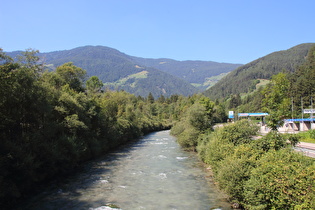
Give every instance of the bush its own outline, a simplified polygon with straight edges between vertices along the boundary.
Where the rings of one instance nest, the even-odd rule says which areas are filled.
[[[257,127],[248,121],[239,121],[234,124],[230,124],[224,127],[208,133],[199,136],[197,149],[200,159],[206,163],[210,164],[215,176],[215,180],[219,183],[220,188],[224,190],[230,197],[231,201],[239,203],[249,209],[270,209],[274,208],[279,209],[304,208],[309,209],[314,207],[314,202],[311,200],[314,195],[314,165],[313,160],[292,151],[287,140],[294,146],[299,139],[293,135],[288,136],[275,132],[271,132],[260,139],[256,140],[251,139],[252,135],[256,135]]]
[[[177,140],[180,145],[186,149],[195,150],[196,147],[198,143],[198,138],[200,134],[205,132],[211,125],[211,121],[204,106],[198,103],[194,103],[196,104],[191,105],[183,114],[182,120],[176,123],[173,127],[171,131],[171,134],[177,137]]]
[[[197,148],[198,154],[202,161],[203,161],[208,164],[210,164],[215,174],[218,169],[219,162],[223,160],[227,157],[233,154],[234,149],[234,145],[232,143],[228,142],[222,142],[222,138],[217,138],[213,137],[218,135],[215,135],[218,133],[214,132],[207,138],[209,138],[208,142],[204,144],[202,142]]]
[[[256,165],[257,154],[255,150],[249,144],[246,144],[235,147],[233,155],[227,157],[223,160],[219,162],[217,171],[216,176],[216,180],[218,181],[220,188],[224,190],[232,198],[234,202],[242,203],[244,199],[244,195],[243,194],[244,190],[244,186],[246,182],[250,177],[251,171]]]
[[[270,150],[279,150],[286,147],[288,144],[286,143],[287,139],[283,134],[279,133],[276,131],[272,131],[267,134],[267,135],[262,137],[262,138],[257,140],[253,142],[254,148],[255,148],[264,152],[268,152]]]
[[[178,136],[178,143],[183,147],[187,149],[194,150],[197,145],[197,143],[198,137],[200,133],[195,129],[191,127],[190,127],[186,129]]]
[[[197,147],[198,154],[202,161],[206,163],[211,165],[215,173],[220,169],[220,161],[221,161],[230,156],[234,153],[235,146],[245,144],[252,142],[251,136],[257,134],[258,127],[249,121],[243,120],[235,123],[227,125],[221,128],[216,129],[215,131],[207,134],[200,137],[198,146]]]
[[[250,143],[252,141],[251,137],[255,135],[257,135],[259,128],[258,126],[250,121],[246,120],[240,120],[242,121],[238,121],[235,123],[227,125],[229,126],[224,126],[221,134],[223,139],[232,143],[235,145]]]
[[[176,122],[172,128],[170,134],[176,136],[180,135],[185,129],[185,122],[181,121],[177,122]]]
[[[314,198],[315,194],[315,186],[314,182],[315,178],[315,168],[314,161],[309,158],[304,156],[289,149],[283,149],[278,151],[274,150],[267,153],[257,162],[258,167],[252,170],[250,178],[246,183],[244,192],[245,200],[244,204],[246,208],[251,209],[315,209],[315,202]]]

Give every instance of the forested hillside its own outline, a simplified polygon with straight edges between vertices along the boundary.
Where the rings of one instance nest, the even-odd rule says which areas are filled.
[[[181,94],[187,96],[198,92],[198,89],[194,87],[187,82],[179,78],[156,69],[147,67],[137,63],[127,55],[111,48],[100,46],[87,46],[83,47],[80,47],[70,50],[59,51],[46,53],[39,53],[38,55],[41,59],[52,70],[62,64],[69,62],[73,62],[73,64],[87,71],[87,76],[98,76],[100,80],[106,84],[104,88],[110,88],[116,90],[125,90],[131,93],[145,97],[151,92],[155,98],[163,95],[167,97],[174,94]],[[133,75],[141,73],[142,72],[146,72],[145,76],[138,77]],[[14,58],[19,52],[14,52],[7,54]]]
[[[179,77],[189,82],[189,83],[193,83],[201,88],[205,90],[210,85],[207,83],[207,79],[221,74],[230,72],[234,70],[238,67],[242,65],[242,64],[221,63],[209,61],[179,61],[165,58],[157,59],[151,59],[135,57],[131,58],[145,66],[153,67],[173,75],[174,76]]]
[[[151,92],[156,97],[161,95],[168,96],[175,94],[181,94],[187,96],[200,91],[204,90],[218,81],[215,77],[221,74],[227,73],[241,65],[239,64],[220,63],[208,61],[178,61],[170,59],[149,59],[130,56],[112,48],[101,46],[86,46],[68,50],[58,51],[38,54],[50,69],[54,69],[63,63],[72,62],[77,66],[86,70],[88,76],[97,76],[105,83],[107,88],[121,90],[125,90],[131,93],[145,97]],[[20,52],[11,52],[7,54],[15,58]]]
[[[257,83],[259,83],[259,79],[271,79],[272,76],[282,71],[293,72],[297,69],[297,67],[304,63],[307,54],[309,50],[315,43],[307,43],[305,44],[298,45],[287,50],[280,51],[272,53],[268,55],[258,59],[238,68],[230,73],[212,87],[207,90],[204,94],[209,97],[213,99],[228,97],[231,95],[252,92],[256,87]]]

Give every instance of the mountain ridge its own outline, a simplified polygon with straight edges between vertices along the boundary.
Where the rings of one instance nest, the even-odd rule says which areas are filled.
[[[205,86],[203,89],[204,90],[208,88],[205,84],[208,78],[219,75],[223,73],[227,73],[244,64],[221,63],[212,61],[190,60],[179,61],[177,60],[166,58],[160,58],[156,59],[152,58],[142,58],[133,56],[132,58],[136,61],[146,66],[153,67],[173,75],[181,78],[187,81],[192,84],[192,83],[196,83]]]
[[[175,94],[181,94],[187,96],[201,91],[190,84],[189,79],[188,80],[175,74],[176,73],[171,74],[164,69],[163,71],[153,66],[146,66],[144,61],[156,61],[156,59],[149,59],[136,57],[128,55],[116,49],[99,45],[95,46],[87,45],[68,50],[64,50],[42,53],[38,54],[42,62],[46,63],[51,69],[55,69],[56,67],[68,62],[72,62],[77,66],[86,70],[89,77],[90,76],[97,76],[105,83],[107,88],[118,90],[125,90],[137,95],[146,96],[151,92],[156,97],[161,95],[168,96]],[[148,71],[146,77],[136,77],[132,76],[142,71]],[[23,51],[15,51],[8,54],[14,56]],[[172,61],[178,64],[182,62],[166,58],[168,62]],[[198,63],[203,63],[212,64],[217,62],[208,62],[198,61]],[[180,74],[182,67],[179,67],[177,70]],[[185,61],[185,65],[188,65],[189,61]],[[200,78],[207,77],[201,74]],[[161,59],[165,61],[165,57]],[[138,61],[142,59],[142,63]]]
[[[308,51],[315,43],[304,43],[292,47],[286,50],[284,50],[273,52],[246,64],[236,69],[225,76],[221,80],[204,92],[204,94],[212,99],[216,99],[228,97],[231,95],[251,92],[255,90],[256,86],[260,79],[271,79],[272,76],[282,71],[294,72],[298,66],[305,62]]]

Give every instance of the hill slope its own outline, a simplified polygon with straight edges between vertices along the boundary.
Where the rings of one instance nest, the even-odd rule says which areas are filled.
[[[155,98],[161,95],[168,96],[175,94],[181,94],[187,96],[198,92],[198,89],[194,87],[187,82],[176,77],[156,69],[143,66],[134,61],[131,57],[115,49],[102,46],[86,46],[68,50],[58,51],[46,53],[40,53],[39,56],[51,69],[68,62],[72,62],[77,66],[82,68],[87,71],[88,76],[97,76],[104,82],[106,86],[112,89],[129,91],[128,92],[145,97],[151,92]],[[15,51],[7,54],[13,56],[17,54]],[[140,77],[141,72],[145,72]]]
[[[254,90],[259,79],[271,79],[272,75],[274,75],[284,70],[294,72],[297,66],[298,66],[305,62],[305,58],[309,50],[315,43],[307,43],[305,44],[298,45],[287,50],[275,52],[253,61],[243,66],[242,66],[231,72],[217,83],[206,91],[203,93],[207,96],[213,99],[222,98],[229,96],[232,94],[246,93],[250,92]]]
[[[212,77],[217,76],[221,74],[230,72],[238,67],[242,65],[242,64],[221,63],[209,61],[179,61],[165,58],[157,59],[153,59],[134,57],[130,57],[135,61],[145,66],[153,67],[185,80],[192,84],[196,84],[196,86],[200,86],[204,91],[210,85],[206,82]]]
[[[150,59],[131,56],[112,48],[101,46],[86,46],[68,50],[58,51],[38,54],[50,69],[54,69],[58,66],[68,62],[72,62],[77,66],[82,68],[87,71],[88,76],[97,76],[110,88],[119,90],[123,89],[136,95],[147,96],[150,91],[156,97],[161,95],[168,96],[175,94],[181,94],[186,96],[206,89],[214,84],[225,74],[226,74],[242,64],[219,63],[208,61],[178,61],[170,59]],[[19,51],[7,53],[13,58],[22,51]]]

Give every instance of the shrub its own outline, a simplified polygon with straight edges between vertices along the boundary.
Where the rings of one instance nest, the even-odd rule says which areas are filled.
[[[221,131],[222,138],[236,145],[242,144],[249,143],[252,141],[251,137],[255,135],[257,135],[258,129],[259,129],[258,126],[250,121],[246,120],[242,120],[233,124],[227,125],[229,126],[224,126],[222,130]]]
[[[176,122],[172,128],[171,131],[171,135],[177,136],[182,133],[185,129],[185,123],[182,121],[178,121],[180,122]]]
[[[253,142],[254,148],[267,152],[270,150],[279,150],[286,147],[287,145],[285,135],[282,134],[277,132],[278,131],[271,131],[265,136],[264,136],[260,139],[256,140]]]
[[[215,131],[203,136],[199,140],[199,144],[197,148],[198,154],[202,161],[206,163],[211,165],[215,173],[221,167],[219,162],[230,156],[234,153],[235,145],[240,145],[249,143],[252,141],[251,137],[256,134],[258,130],[257,126],[246,120],[242,120],[235,123],[227,125],[221,128],[216,129]]]
[[[314,161],[309,158],[304,156],[289,149],[283,149],[278,151],[273,150],[267,153],[257,162],[257,168],[253,169],[250,178],[246,183],[244,192],[245,200],[244,204],[246,208],[251,209],[315,209],[315,203],[314,197],[315,193],[315,187],[314,183],[315,177],[315,168]]]
[[[197,142],[199,133],[200,132],[195,129],[191,127],[189,127],[183,131],[178,137],[178,143],[183,147],[187,149],[195,150],[196,145],[197,147]]]
[[[217,170],[219,162],[221,161],[232,154],[233,154],[234,146],[233,144],[223,139],[222,138],[220,130],[215,130],[215,131],[203,136],[199,141],[199,145],[197,147],[198,154],[202,161],[206,163],[211,165],[214,172]]]
[[[243,145],[237,146],[234,151],[232,155],[227,157],[218,164],[218,170],[216,174],[216,180],[218,181],[220,188],[224,190],[233,200],[233,202],[241,203],[245,199],[243,194],[244,190],[244,186],[246,182],[250,177],[251,171],[256,165],[257,154],[255,150],[250,146],[252,145],[244,144]]]

